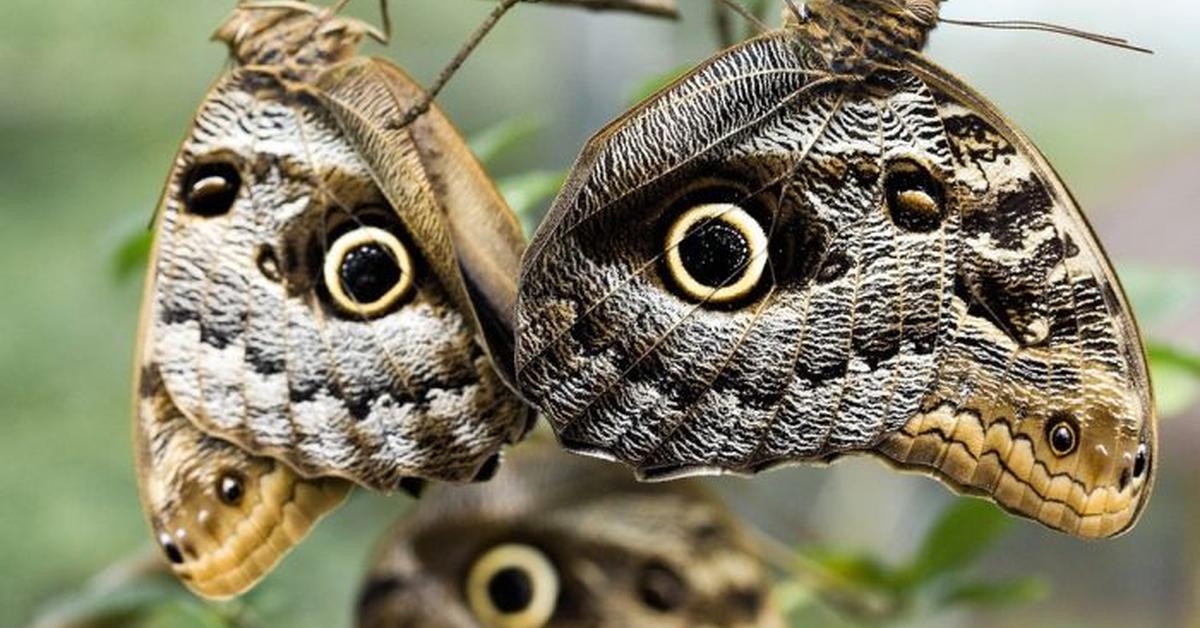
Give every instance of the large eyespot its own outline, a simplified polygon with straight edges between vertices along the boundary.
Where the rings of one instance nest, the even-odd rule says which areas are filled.
[[[363,226],[341,235],[330,248],[324,260],[323,276],[325,285],[336,307],[346,315],[369,318],[385,313],[410,292],[414,284],[414,265],[406,247],[391,232],[375,227]]]
[[[521,544],[505,544],[491,549],[476,560],[469,572],[466,584],[467,596],[470,607],[480,622],[489,628],[539,628],[547,624],[554,612],[560,586],[559,576],[554,566],[542,551],[530,546]]]
[[[1055,455],[1061,457],[1067,456],[1075,452],[1079,444],[1078,429],[1072,418],[1062,414],[1054,416],[1048,421],[1046,431],[1046,439]]]
[[[217,483],[217,495],[221,502],[229,506],[237,506],[241,501],[245,493],[244,479],[237,473],[229,472],[221,475]]]
[[[752,292],[762,279],[768,258],[767,252],[768,240],[761,224],[742,208],[729,203],[713,203],[693,207],[680,216],[669,229],[665,244],[666,250],[666,265],[670,279],[686,298],[710,304],[725,304],[742,299]]]
[[[637,584],[639,597],[645,606],[660,612],[669,612],[681,607],[686,600],[688,593],[688,587],[677,572],[661,562],[651,561],[643,566],[639,575]]]
[[[237,166],[229,160],[198,162],[189,170],[183,180],[182,195],[187,212],[198,216],[213,217],[226,214],[232,207],[241,187],[241,177]]]
[[[928,167],[915,159],[901,158],[892,161],[888,164],[884,184],[886,203],[890,218],[895,225],[905,231],[925,233],[938,229],[942,222],[945,214],[945,193],[942,185],[933,175]]]

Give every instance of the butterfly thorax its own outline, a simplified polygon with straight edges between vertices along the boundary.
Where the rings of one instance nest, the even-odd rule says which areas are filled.
[[[238,65],[272,71],[286,80],[311,84],[324,69],[355,56],[362,39],[371,30],[369,26],[357,20],[330,15],[323,11],[309,11],[296,8],[269,8],[248,6],[241,7],[214,33],[213,38],[228,44],[232,55]]]
[[[814,48],[831,70],[837,73],[865,73],[883,63],[887,63],[923,48],[927,42],[929,33],[937,24],[940,0],[808,0],[799,11],[785,10],[785,26]]]

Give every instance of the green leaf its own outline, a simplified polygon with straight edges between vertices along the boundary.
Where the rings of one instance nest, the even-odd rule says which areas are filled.
[[[468,143],[470,148],[479,160],[486,165],[493,165],[496,160],[529,141],[541,131],[544,126],[534,117],[524,116],[504,121],[494,125],[472,136]]]
[[[814,589],[795,580],[786,580],[777,584],[772,591],[772,598],[777,608],[786,616],[815,604],[818,600],[817,593]]]
[[[1190,270],[1135,265],[1122,265],[1120,272],[1122,283],[1137,315],[1144,327],[1178,318],[1187,314],[1200,302],[1200,274]]]
[[[937,604],[944,607],[954,606],[995,607],[1024,605],[1040,601],[1049,593],[1049,586],[1039,578],[1029,577],[1001,581],[960,583],[952,587],[938,600]]]
[[[527,233],[532,233],[541,217],[541,208],[557,193],[564,183],[566,175],[563,171],[540,170],[501,178],[496,183],[502,195],[521,221]]]
[[[896,590],[902,586],[900,574],[871,555],[830,550],[816,550],[805,553],[805,558],[817,564],[824,573],[823,578],[827,584],[837,587],[844,587],[848,586],[861,589]]]
[[[992,547],[1008,528],[1010,524],[1009,516],[991,504],[978,499],[962,498],[950,505],[925,536],[921,547],[907,570],[907,578],[912,585],[918,585],[943,575],[962,569],[980,557]]]
[[[660,90],[669,85],[692,70],[693,64],[680,65],[668,71],[650,76],[638,83],[631,91],[628,101],[631,105],[639,103],[653,95]]]
[[[239,625],[235,619],[224,616],[213,607],[194,600],[190,601],[181,600],[171,604],[160,607],[138,624],[139,628],[235,628]]]
[[[144,269],[148,261],[153,241],[153,232],[143,226],[140,230],[125,237],[114,252],[113,261],[113,268],[114,278],[119,281],[126,281]]]
[[[1151,342],[1147,344],[1147,353],[1150,363],[1159,413],[1163,417],[1179,415],[1191,408],[1200,400],[1200,356],[1166,344]]]
[[[1168,344],[1155,342],[1147,342],[1147,349],[1148,356],[1152,363],[1171,366],[1179,369],[1195,378],[1200,379],[1200,355],[1190,352]]]

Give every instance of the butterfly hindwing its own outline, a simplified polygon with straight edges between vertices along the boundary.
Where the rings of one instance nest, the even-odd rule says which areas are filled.
[[[1154,440],[1149,385],[1135,326],[1111,268],[1068,193],[1040,155],[985,101],[911,50],[857,73],[832,66],[808,31],[790,29],[761,37],[720,54],[599,133],[588,146],[534,241],[523,266],[518,312],[518,377],[524,393],[547,414],[567,447],[620,460],[653,478],[716,470],[748,473],[779,464],[827,460],[849,452],[878,452],[904,466],[935,474],[963,491],[990,496],[1011,510],[1081,536],[1110,536],[1131,526],[1146,499]]]
[[[1137,330],[1117,278],[1075,202],[1040,153],[986,101],[941,69],[926,63],[917,68],[935,97],[955,158],[955,195],[961,198],[963,248],[955,285],[960,322],[952,351],[942,359],[938,388],[923,401],[922,413],[882,444],[881,451],[900,462],[931,467],[953,484],[992,495],[1000,504],[1081,536],[1107,536],[1131,526],[1149,494],[1157,438],[1146,364]],[[1059,451],[1050,441],[1070,435],[1068,447]]]
[[[143,351],[139,351],[143,360],[135,376],[134,448],[140,497],[155,540],[172,569],[191,591],[208,598],[228,598],[246,591],[268,573],[303,538],[317,521],[340,505],[353,486],[347,481],[331,478],[304,479],[287,466],[271,458],[251,456],[238,447],[207,435],[195,427],[175,405],[165,386],[158,368]],[[153,337],[143,333],[142,343],[153,344]]]

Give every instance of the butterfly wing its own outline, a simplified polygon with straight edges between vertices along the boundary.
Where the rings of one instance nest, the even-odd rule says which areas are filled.
[[[155,341],[149,348],[173,403],[201,430],[258,454],[279,458],[306,476],[336,475],[379,490],[395,490],[406,477],[467,481],[524,428],[524,410],[492,368],[459,296],[462,290],[444,271],[438,226],[410,215],[431,216],[435,201],[415,192],[410,205],[393,205],[375,183],[375,174],[321,103],[307,89],[293,90],[270,73],[237,68],[209,94],[175,164],[160,213],[148,324]]]
[[[140,499],[156,541],[177,577],[192,591],[207,598],[227,598],[243,593],[265,576],[296,545],[321,518],[339,506],[353,486],[348,482],[327,477],[307,480],[276,460],[251,456],[239,448],[201,432],[178,410],[167,391],[158,369],[146,352],[139,348],[139,367],[135,375],[134,447]],[[153,344],[153,338],[143,334],[142,348]]]
[[[393,206],[409,208],[401,216],[418,233],[445,284],[456,288],[452,296],[472,318],[502,374],[511,382],[513,354],[512,321],[516,297],[516,279],[525,243],[520,224],[457,130],[436,106],[404,128],[393,128],[424,95],[424,91],[406,72],[384,59],[359,57],[330,70],[319,79],[322,99],[375,174],[377,182]]]
[[[975,185],[979,176],[961,167],[962,140],[947,131],[940,93],[911,71],[879,71],[867,78],[829,73],[820,58],[793,35],[779,32],[722,53],[597,135],[588,145],[527,254],[522,271],[518,313],[518,378],[524,394],[545,412],[568,448],[622,460],[650,478],[717,470],[747,473],[789,462],[827,460],[845,453],[878,450],[951,480],[960,489],[993,496],[1009,509],[1086,537],[1116,533],[1131,523],[1145,495],[1144,482],[1122,482],[1121,468],[1132,471],[1139,446],[1153,447],[1144,367],[1110,372],[1078,358],[1098,341],[1120,350],[1130,365],[1141,358],[1129,313],[1121,300],[1063,299],[1088,272],[1096,285],[1120,293],[1093,237],[1052,172],[1033,181],[1052,201],[1045,207],[1010,208]],[[982,415],[974,443],[986,443],[999,418],[1019,427],[995,457],[1021,464],[1003,479],[952,467],[962,461],[955,446],[905,448],[896,436],[939,413],[953,417]],[[1045,505],[1059,499],[1060,487],[1014,501],[999,484],[1016,480],[1025,488],[1037,484],[1035,461],[1070,484],[1075,519]],[[1019,249],[990,255],[968,231],[983,221],[1022,243]],[[1071,451],[1059,457],[1049,443],[1060,421],[1075,431]],[[1089,260],[1072,280],[1060,260],[1073,245]],[[969,331],[995,322],[992,309],[1015,308],[1005,324],[982,336]],[[1035,170],[1040,158],[1015,142],[1012,156]],[[1088,338],[1063,334],[1092,319]],[[1039,238],[1047,240],[1032,260],[1026,250]],[[949,419],[940,427],[967,430],[967,423]],[[1029,228],[1050,221],[1059,231]],[[1012,223],[1015,211],[1034,223]]]
[[[1132,311],[1109,261],[1071,194],[1038,149],[982,96],[936,65],[918,57],[913,60],[914,80],[935,102],[954,157],[954,185],[962,221],[956,301],[960,319],[952,347],[942,358],[937,386],[922,402],[922,412],[880,443],[879,452],[903,466],[928,469],[966,491],[987,493],[1007,508],[1084,537],[1110,536],[1130,528],[1148,501],[1153,481],[1157,426],[1147,364]]]
[[[383,539],[359,595],[356,624],[362,628],[404,625],[435,626],[642,626],[660,628],[711,625],[767,628],[783,626],[782,618],[769,600],[770,574],[744,527],[714,496],[695,483],[639,484],[624,469],[530,444],[513,452],[492,482],[479,485],[434,487],[414,511]],[[503,585],[515,581],[528,583],[522,595]]]

